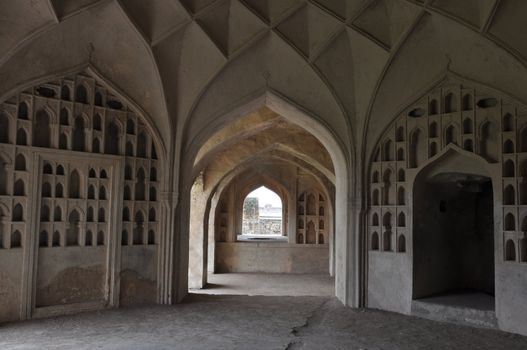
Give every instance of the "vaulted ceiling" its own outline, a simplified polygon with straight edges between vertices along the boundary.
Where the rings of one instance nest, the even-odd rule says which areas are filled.
[[[448,69],[467,78],[494,86],[527,102],[527,42],[525,38],[527,2],[521,0],[186,0],[6,0],[0,2],[0,98],[5,98],[19,87],[38,79],[90,63],[118,89],[135,101],[154,122],[166,145],[176,142],[189,143],[200,131],[203,125],[241,103],[270,89],[320,118],[349,150],[369,150],[395,113],[419,91],[428,87]]]

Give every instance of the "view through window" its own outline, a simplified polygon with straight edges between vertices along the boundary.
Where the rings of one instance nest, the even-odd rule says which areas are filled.
[[[279,240],[283,237],[282,232],[282,202],[280,198],[277,194],[266,187],[262,186],[248,194],[244,201],[243,208],[243,213],[242,234],[237,236],[239,240],[247,240],[256,239],[260,240],[271,239]]]

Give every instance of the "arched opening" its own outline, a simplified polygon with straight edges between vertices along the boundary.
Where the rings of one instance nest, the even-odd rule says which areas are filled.
[[[127,222],[131,221],[130,220],[130,210],[126,207],[123,208],[122,221]]]
[[[15,159],[15,170],[20,171],[25,171],[26,169],[26,159],[24,155],[22,154],[18,154]]]
[[[95,199],[95,186],[91,185],[89,186],[88,187],[88,199]]]
[[[334,197],[328,196],[325,186],[333,190],[335,181],[332,175],[326,183],[319,181],[335,171],[329,160],[330,156],[322,143],[300,125],[294,124],[283,117],[279,128],[270,120],[268,127],[261,128],[260,121],[252,121],[249,116],[242,116],[224,127],[206,131],[212,136],[206,137],[193,160],[195,167],[190,188],[190,234],[189,287],[202,288],[207,280],[207,265],[209,273],[208,278],[215,278],[212,272],[256,271],[267,272],[291,273],[303,269],[304,273],[312,273],[314,266],[307,261],[319,259],[322,274],[333,268],[330,255],[337,249],[334,245],[335,218],[333,211]],[[251,199],[250,193],[260,186],[266,187],[279,198],[280,206],[264,205]],[[289,154],[289,144],[294,138],[284,137],[286,145],[277,147],[272,141],[279,135],[285,135],[294,131],[299,139],[307,138],[302,147],[291,145],[297,155]],[[241,131],[235,130],[241,125],[263,144],[258,150],[252,150],[256,145],[251,143],[246,135],[237,135]],[[327,168],[320,173],[321,165],[308,159],[319,155],[327,156]],[[382,156],[395,161],[395,147],[393,137],[389,142],[388,152]],[[299,257],[290,255],[293,248],[305,258],[305,262],[296,262]],[[206,172],[210,168],[205,164],[212,164],[221,176]],[[258,236],[248,240],[248,231],[262,233]],[[250,159],[235,150],[241,150],[256,156]],[[274,152],[284,155],[278,158],[268,153],[274,147]],[[251,256],[259,262],[243,262]],[[260,242],[276,240],[270,236],[278,237],[281,242]],[[276,215],[270,217],[264,212],[270,210]],[[282,254],[276,250],[283,241]],[[253,249],[254,253],[243,253],[248,249]],[[270,110],[267,115],[279,116]],[[251,200],[253,211],[248,210]],[[251,223],[248,219],[248,214],[252,214]],[[203,240],[208,240],[209,244],[203,245]],[[259,245],[249,243],[255,240]],[[302,161],[294,157],[302,156]],[[313,167],[306,170],[308,164]],[[279,214],[282,222],[277,220]]]
[[[505,248],[505,261],[508,261],[512,262],[516,261],[516,246],[513,240],[511,239],[510,239],[506,241]]]
[[[453,125],[451,125],[447,127],[445,133],[445,145],[451,144],[451,143],[456,145],[458,144],[457,137],[458,137],[457,132],[457,128]]]
[[[93,244],[93,234],[89,229],[86,233],[85,238],[85,246],[92,246]]]
[[[154,208],[150,208],[148,217],[148,221],[151,222],[156,222],[156,212]]]
[[[76,199],[81,198],[81,193],[80,195],[81,187],[81,179],[79,174],[77,170],[73,170],[70,175],[69,180],[69,198]]]
[[[92,142],[92,153],[100,153],[100,142],[98,138],[94,138]]]
[[[406,251],[406,239],[404,235],[402,233],[398,238],[398,242],[397,251],[401,253],[407,252]]]
[[[508,113],[503,117],[503,121],[502,128],[504,132],[509,132],[514,131],[515,127],[514,126],[514,119],[510,113]]]
[[[33,146],[40,147],[50,147],[50,138],[51,134],[50,129],[50,118],[48,114],[45,110],[41,110],[37,112],[33,128],[34,132],[33,133]]]
[[[99,189],[99,195],[98,199],[100,200],[104,200],[108,199],[106,197],[106,190],[104,186],[101,186]]]
[[[438,104],[436,99],[431,99],[429,103],[429,109],[428,114],[430,115],[434,115],[438,114]]]
[[[50,210],[48,206],[47,205],[43,205],[41,208],[40,217],[40,221],[43,222],[49,222],[50,220]]]
[[[68,86],[64,85],[61,89],[61,99],[66,101],[70,101],[70,90]]]
[[[449,93],[445,96],[444,101],[444,111],[445,113],[449,113],[456,112],[457,110],[457,100],[454,94],[453,93]]]
[[[138,171],[136,176],[135,191],[134,199],[142,201],[145,200],[145,194],[146,190],[145,181],[145,174],[143,168],[140,168]]]
[[[515,231],[516,228],[514,215],[510,213],[509,213],[507,214],[506,214],[504,222],[504,229],[507,231]]]
[[[469,118],[465,118],[463,122],[463,133],[466,134],[472,134],[473,132],[472,120]]]
[[[66,246],[75,246],[79,245],[80,222],[80,216],[79,212],[75,209],[70,214],[68,218],[68,227],[66,233]]]
[[[126,133],[131,135],[135,135],[135,124],[133,120],[129,119],[128,119],[126,123]]]
[[[413,298],[426,303],[442,303],[442,297],[448,295],[456,298],[456,303],[472,309],[471,298],[478,298],[485,309],[494,310],[494,241],[495,237],[494,216],[493,184],[484,162],[480,159],[462,155],[456,151],[450,150],[438,159],[428,165],[416,175],[413,190]],[[514,228],[514,216],[505,218],[507,227]]]
[[[47,247],[48,245],[48,235],[47,231],[41,231],[39,237],[39,247]]]
[[[105,244],[105,235],[103,231],[99,231],[97,235],[97,246],[104,246]]]
[[[52,247],[60,247],[61,245],[61,236],[59,232],[57,231],[56,230],[53,234],[52,243]]]
[[[483,123],[480,129],[480,154],[489,161],[493,162],[497,160],[499,156],[498,151],[499,149],[498,144],[499,146],[498,133],[499,129],[497,129],[495,123],[488,121]]]
[[[29,119],[29,110],[28,106],[26,102],[20,102],[18,106],[18,110],[17,117],[20,119],[26,120]]]
[[[147,158],[147,146],[146,135],[142,132],[141,131],[137,137],[137,157],[142,158]]]
[[[153,230],[149,230],[148,235],[148,245],[155,245],[156,243],[155,236],[155,232]]]
[[[282,201],[279,195],[265,186],[261,186],[248,194],[243,201],[242,233],[238,238],[239,240],[260,239],[270,239],[282,237]]]
[[[79,84],[76,89],[76,99],[75,97],[76,102],[86,104],[88,103],[88,94],[86,88],[83,84]]]
[[[411,134],[410,141],[409,164],[409,168],[416,168],[422,164],[427,158],[427,151],[426,140],[421,129],[417,128]]]
[[[94,211],[93,207],[90,206],[89,208],[88,206],[86,218],[87,222],[93,222],[94,220]]]
[[[10,132],[9,125],[9,117],[4,113],[0,112],[0,143],[9,143],[9,136]]]
[[[64,126],[68,126],[69,124],[69,113],[68,109],[64,107],[64,108],[61,109],[60,114],[60,121],[59,119],[60,125]]]
[[[85,149],[85,138],[84,123],[84,119],[79,116],[75,118],[72,142],[72,149],[75,151],[84,151]]]
[[[509,159],[510,160],[506,160],[503,164],[503,176],[506,177],[514,177],[515,175],[515,170],[514,161]]]
[[[140,211],[138,211],[135,216],[135,226],[133,230],[133,245],[139,245],[143,243],[144,217],[143,213]]]
[[[463,97],[463,109],[464,111],[468,111],[473,109],[473,99],[471,94],[465,94]]]
[[[398,216],[397,222],[397,226],[400,227],[405,227],[406,225],[406,217],[404,212],[400,212]]]
[[[15,181],[15,182],[13,190],[13,195],[18,196],[25,196],[25,185],[23,180],[21,179],[19,179]],[[51,190],[50,187],[49,190]]]
[[[20,231],[16,230],[11,235],[10,247],[13,248],[22,248],[22,235]]]
[[[393,152],[394,154],[393,146],[393,142],[389,139],[385,141],[383,145],[382,160],[385,161],[393,161],[394,159]]]
[[[134,147],[131,141],[129,141],[126,143],[125,150],[125,155],[128,157],[134,157]]]
[[[58,198],[63,198],[63,187],[61,183],[57,183],[55,187],[55,197]]]
[[[101,131],[102,129],[102,120],[100,115],[98,114],[100,113],[96,113],[93,118],[93,129],[97,131]]]
[[[57,222],[61,222],[62,220],[62,211],[60,207],[58,206],[56,206],[54,210],[54,221]]]
[[[63,149],[64,150],[68,149],[68,138],[66,134],[65,133],[61,133],[59,137],[59,149]]]
[[[119,127],[113,122],[110,122],[107,127],[106,129],[105,142],[105,153],[108,154],[119,155],[120,133]]]
[[[126,246],[129,245],[129,239],[128,232],[127,230],[123,230],[121,236],[121,244],[122,246]]]
[[[12,221],[16,222],[20,222],[24,221],[24,211],[22,205],[19,203],[14,206],[12,213]]]
[[[371,237],[371,247],[370,249],[374,251],[378,251],[379,249],[379,237],[377,232],[373,232],[372,236]]]
[[[103,107],[103,99],[102,95],[98,90],[95,94],[94,99],[94,105],[99,107]],[[99,130],[98,128],[97,130]]]

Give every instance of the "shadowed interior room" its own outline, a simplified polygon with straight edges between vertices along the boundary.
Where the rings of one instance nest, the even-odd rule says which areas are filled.
[[[527,2],[517,0],[6,0],[0,2],[0,317],[0,349],[169,349],[408,349],[431,348],[474,349],[527,349],[527,39]]]

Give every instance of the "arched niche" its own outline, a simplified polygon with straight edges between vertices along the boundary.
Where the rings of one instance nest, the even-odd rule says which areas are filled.
[[[494,183],[488,163],[480,157],[463,151],[456,147],[449,147],[440,156],[427,164],[415,177],[412,190],[413,230],[412,248],[413,256],[412,290],[413,300],[440,293],[449,292],[455,293],[464,288],[470,288],[494,295],[494,244],[496,233],[494,218],[494,198],[495,194]],[[456,275],[444,271],[457,271]],[[477,279],[474,275],[476,270],[479,274]],[[473,257],[467,260],[466,256]],[[460,281],[469,281],[467,284]]]

